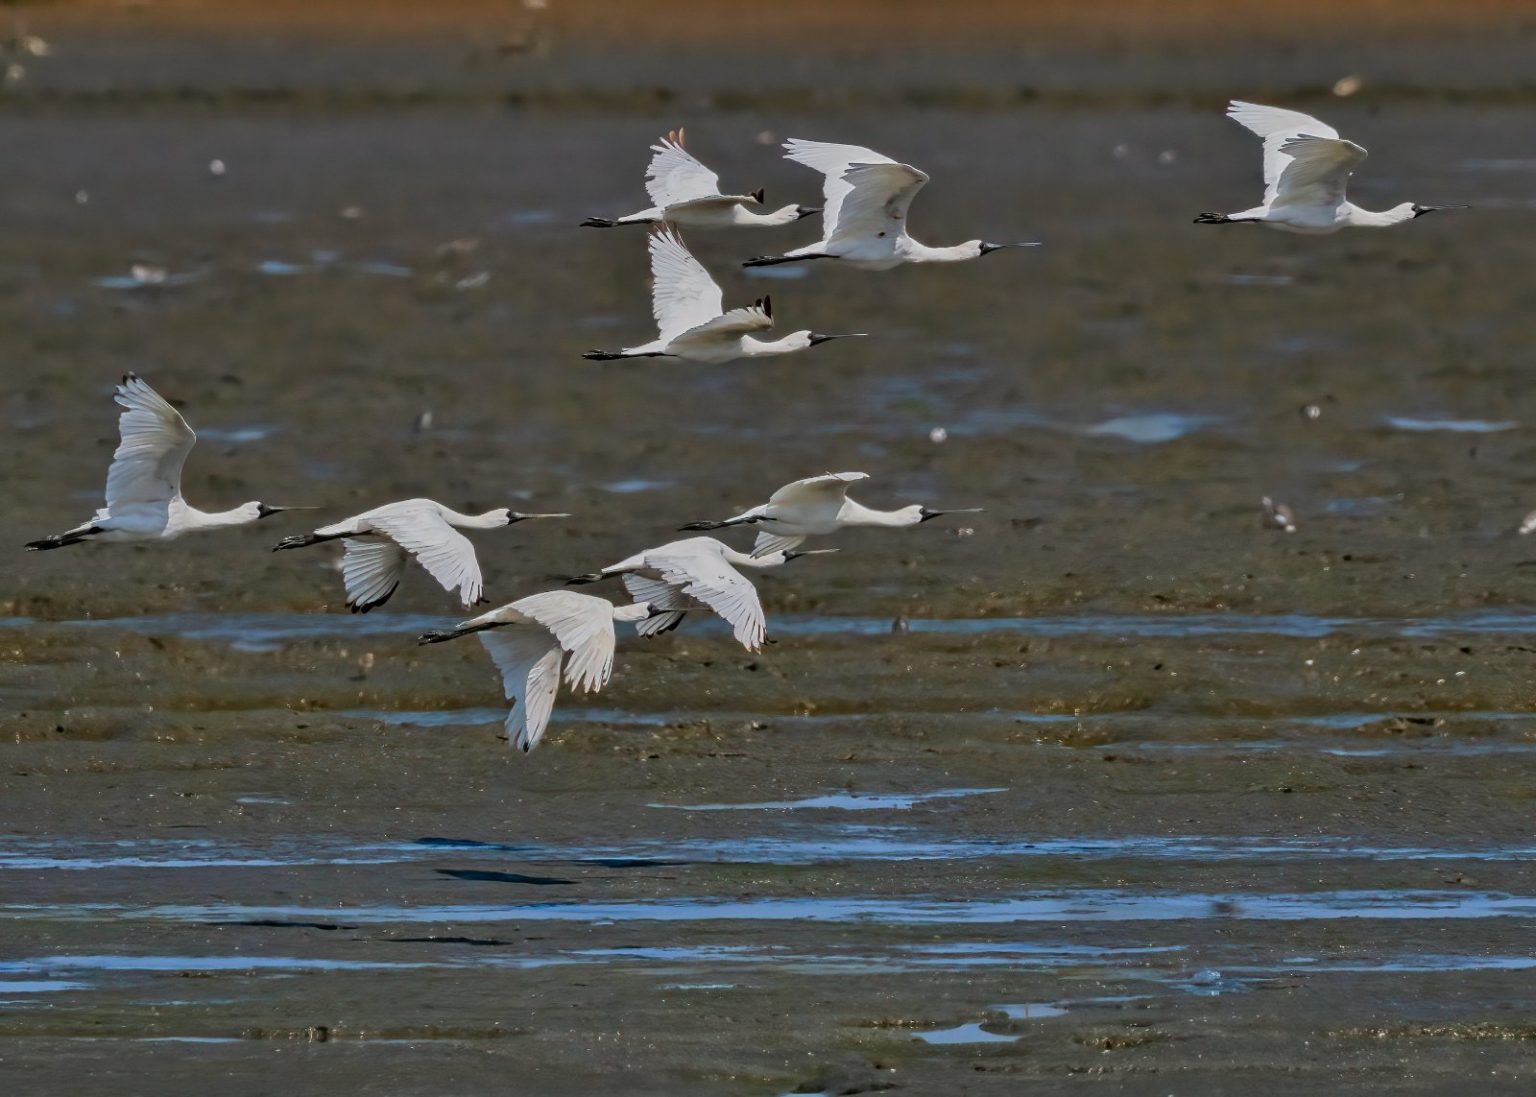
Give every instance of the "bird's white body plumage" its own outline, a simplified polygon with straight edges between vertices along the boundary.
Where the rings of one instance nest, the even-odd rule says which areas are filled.
[[[461,623],[454,632],[475,631],[502,676],[505,698],[513,703],[504,724],[510,742],[524,753],[533,749],[542,738],[552,714],[560,679],[563,653],[565,682],[574,690],[597,693],[611,678],[616,644],[614,621],[643,621],[652,611],[644,603],[617,607],[606,599],[559,589],[523,598]]]
[[[649,242],[652,277],[652,304],[659,337],[650,343],[624,348],[616,354],[592,351],[586,357],[599,358],[644,357],[675,357],[699,363],[718,364],[740,359],[782,355],[807,348],[820,339],[808,330],[798,331],[774,341],[756,337],[774,327],[770,300],[763,298],[754,304],[724,312],[722,289],[687,248],[676,232],[669,227],[652,232]]]
[[[197,437],[178,411],[139,376],[129,373],[115,389],[114,401],[123,409],[119,417],[120,440],[108,471],[104,506],[89,520],[57,536],[28,544],[30,548],[54,547],[86,539],[108,541],[172,540],[190,532],[249,524],[277,510],[253,501],[225,511],[207,512],[192,506],[183,498],[181,484],[184,465]]]
[[[1347,227],[1387,227],[1415,219],[1424,209],[1407,202],[1386,211],[1368,211],[1348,201],[1346,193],[1349,178],[1369,154],[1361,145],[1341,137],[1336,128],[1301,112],[1235,100],[1230,103],[1226,115],[1263,139],[1265,195],[1263,205],[1224,216],[1224,222],[1256,222],[1287,232],[1314,235],[1330,234]]]
[[[792,223],[805,215],[800,206],[789,205],[767,213],[757,211],[762,204],[761,194],[722,194],[718,175],[685,149],[683,130],[669,132],[652,147],[653,155],[647,171],[646,189],[652,203],[651,207],[609,222],[595,219],[588,224],[619,225],[668,223],[690,229],[714,229],[732,227],[770,227]]]
[[[741,566],[760,568],[780,566],[788,559],[781,553],[759,557],[742,553],[711,537],[694,537],[675,541],[639,552],[600,571],[591,578],[622,576],[631,596],[658,609],[672,611],[676,617],[656,617],[642,623],[640,634],[650,636],[672,627],[687,609],[706,607],[732,626],[735,638],[748,650],[757,651],[766,637],[765,616],[755,587],[736,568]]]
[[[363,613],[386,602],[394,594],[409,560],[414,557],[446,591],[457,591],[465,608],[483,601],[483,579],[473,545],[459,530],[485,530],[503,527],[525,518],[567,517],[563,514],[526,515],[500,507],[478,514],[464,514],[431,499],[415,498],[386,504],[279,543],[278,549],[295,548],[341,538],[345,551],[340,564],[350,610]]]
[[[836,472],[794,481],[777,489],[766,503],[748,509],[720,523],[697,523],[688,528],[714,528],[750,524],[759,531],[753,549],[753,557],[768,557],[795,549],[808,537],[826,535],[851,527],[909,528],[941,514],[962,511],[934,511],[916,503],[890,511],[873,509],[847,496],[851,486],[870,477],[864,472]]]
[[[913,199],[930,179],[925,172],[863,146],[792,139],[785,142],[785,157],[823,174],[822,240],[768,259],[775,263],[797,259],[833,259],[858,269],[883,270],[910,263],[954,262],[974,259],[998,247],[977,239],[946,247],[934,247],[922,244],[907,233],[907,217]],[[748,265],[762,265],[761,259],[749,261]]]

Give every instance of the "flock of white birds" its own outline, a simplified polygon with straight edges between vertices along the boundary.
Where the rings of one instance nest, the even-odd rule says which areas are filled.
[[[476,633],[501,674],[511,708],[505,724],[509,741],[525,752],[538,744],[549,722],[562,673],[571,689],[600,691],[612,675],[617,622],[632,623],[643,638],[675,629],[690,611],[704,609],[724,619],[745,649],[756,651],[766,639],[766,621],[757,591],[739,569],[779,567],[798,557],[835,549],[800,550],[804,540],[854,526],[909,527],[955,511],[913,505],[882,512],[849,498],[848,490],[868,474],[841,471],[798,480],[776,490],[767,502],[722,520],[690,523],[684,532],[750,526],[758,534],[751,552],[741,552],[710,536],[694,536],[648,549],[569,582],[570,586],[619,577],[633,600],[628,606],[563,588],[534,594],[419,639],[430,644]],[[821,240],[777,255],[749,259],[746,267],[825,259],[866,270],[885,270],[907,263],[956,262],[1031,243],[996,244],[977,239],[942,248],[921,244],[907,233],[907,211],[929,175],[865,147],[790,139],[785,157],[823,174],[821,210],[793,204],[763,213],[764,193],[724,194],[718,176],[688,152],[680,129],[655,144],[646,182],[651,207],[617,219],[589,218],[584,227],[648,226],[657,339],[613,352],[591,351],[589,359],[672,357],[706,364],[790,353],[845,336],[798,331],[773,341],[758,337],[775,326],[769,298],[725,312],[721,288],[684,245],[677,228],[776,227],[821,213]],[[293,508],[249,502],[226,511],[206,512],[189,505],[181,493],[182,470],[197,437],[178,411],[135,374],[117,386],[120,440],[107,476],[106,505],[84,524],[25,546],[40,551],[91,541],[171,540],[189,532],[241,525]],[[473,544],[459,531],[496,529],[526,520],[570,517],[497,508],[480,514],[462,514],[431,499],[412,499],[384,505],[277,543],[274,552],[340,539],[347,606],[364,613],[390,600],[412,558],[468,608],[486,600]],[[1347,227],[1388,227],[1441,208],[1405,203],[1383,212],[1365,211],[1346,200],[1346,182],[1367,152],[1326,124],[1299,112],[1233,101],[1227,115],[1264,139],[1265,202],[1236,214],[1201,214],[1196,223],[1257,223],[1297,233],[1325,234]]]

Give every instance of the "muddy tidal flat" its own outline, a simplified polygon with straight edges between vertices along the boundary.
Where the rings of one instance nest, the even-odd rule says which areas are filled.
[[[1513,531],[1536,504],[1535,92],[1528,71],[1536,24],[1518,5],[1405,3],[1373,28],[1300,3],[1294,28],[1180,0],[1162,27],[1040,6],[959,4],[949,25],[906,5],[787,3],[780,16],[818,27],[813,48],[778,23],[755,48],[685,4],[501,5],[464,1],[431,9],[386,3],[367,21],[347,5],[24,4],[0,8],[0,45],[23,71],[0,90],[0,453],[4,466],[0,577],[0,1092],[8,1096],[368,1093],[396,1097],[854,1094],[1529,1094],[1536,1082],[1536,545]],[[562,695],[547,739],[528,757],[507,748],[500,683],[478,643],[416,647],[458,609],[418,570],[373,614],[347,614],[332,553],[267,551],[311,515],[161,545],[19,550],[92,512],[116,441],[112,383],[132,369],[177,403],[200,434],[184,490],[211,509],[257,498],[338,517],[407,496],[575,515],[474,536],[492,600],[509,601],[760,501],[780,483],[830,470],[865,470],[864,503],[986,508],[900,531],[855,530],[758,581],[774,643],[750,655],[715,621],[620,646],[614,679],[601,695]],[[911,224],[924,241],[1042,240],[968,264],[882,273],[738,267],[741,258],[810,242],[818,224],[689,236],[733,304],[771,293],[780,330],[871,332],[768,363],[583,362],[581,351],[651,338],[642,236],[574,227],[640,207],[647,144],[677,124],[728,184],[819,205],[816,177],[775,155],[785,136],[867,143],[931,172]],[[1372,150],[1350,192],[1362,205],[1471,204],[1391,231],[1308,238],[1189,222],[1258,200],[1258,143],[1220,115],[1231,96],[1296,104]],[[906,18],[844,48],[848,12],[878,8]],[[1263,496],[1290,507],[1297,531],[1264,526]]]

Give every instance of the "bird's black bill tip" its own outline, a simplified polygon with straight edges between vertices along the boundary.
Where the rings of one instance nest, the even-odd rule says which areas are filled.
[[[262,503],[257,503],[257,510],[258,518],[263,519],[276,514],[293,511],[306,511],[319,509],[318,507],[304,506],[275,506]]]
[[[820,207],[796,206],[796,211],[797,219],[802,219],[819,214],[823,211]]]
[[[983,242],[980,247],[980,255],[990,254],[996,251],[1014,248],[1023,248],[1041,246],[1039,241],[1033,242],[1021,242],[997,243]]]
[[[840,339],[868,337],[868,333],[825,334],[812,333],[809,338],[809,345],[814,346],[829,341]]]
[[[920,510],[920,522],[925,522],[934,518],[946,515],[968,513],[982,513],[985,508],[961,508],[935,509],[923,507]]]
[[[800,550],[786,550],[784,553],[784,558],[786,562],[799,558],[811,555],[829,554],[841,551],[836,548],[822,548],[824,549]]]
[[[1462,204],[1454,205],[1423,205],[1415,204],[1412,208],[1415,218],[1428,213],[1450,210],[1468,209],[1470,206]]]

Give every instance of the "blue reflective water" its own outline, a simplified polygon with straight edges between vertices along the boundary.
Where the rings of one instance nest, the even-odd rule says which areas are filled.
[[[1415,637],[1469,634],[1536,634],[1536,613],[1519,610],[1484,610],[1436,617],[1396,618],[1230,613],[1194,614],[1089,614],[1027,617],[908,619],[908,632],[918,634],[965,635],[1004,633],[1037,637],[1104,636],[1126,638],[1168,638],[1222,636],[1279,636],[1311,639],[1346,633]],[[280,646],[284,642],[328,639],[340,637],[397,635],[403,639],[454,623],[458,617],[379,613],[363,616],[346,614],[258,613],[238,614],[186,613],[132,617],[104,618],[51,623],[62,626],[116,629],[148,634],[167,633],[193,639]],[[783,635],[843,635],[892,636],[890,618],[784,615],[772,618],[771,631]],[[700,631],[724,632],[725,625],[706,618],[691,626]],[[12,618],[36,626],[49,624],[30,619]]]
[[[1479,419],[1460,419],[1441,417],[1388,416],[1385,421],[1396,429],[1415,432],[1494,433],[1513,429],[1520,425],[1515,421],[1495,421]]]
[[[689,811],[787,810],[802,809],[857,810],[906,810],[925,802],[1006,792],[1005,787],[946,789],[914,793],[834,793],[799,799],[749,803],[717,803],[692,805],[652,803],[646,806]]]
[[[1107,436],[1144,444],[1158,444],[1178,439],[1221,421],[1219,416],[1166,413],[1141,414],[1118,417],[1084,428],[1082,433],[1092,436]]]
[[[238,842],[197,839],[151,839],[110,842],[0,839],[0,871],[185,870],[370,865],[436,861],[444,857],[529,865],[590,864],[601,866],[663,864],[675,866],[733,864],[809,865],[867,861],[964,861],[1047,858],[1213,862],[1282,861],[1522,862],[1536,860],[1536,845],[1399,846],[1360,843],[1336,836],[1282,837],[1147,836],[1064,837],[1041,835],[948,836],[921,825],[856,826],[829,824],[787,826],[777,833],[715,837],[642,838],[625,842],[571,845],[538,842],[507,844],[464,838],[429,838],[395,843],[294,836]]]
[[[1026,922],[1303,921],[1351,919],[1381,920],[1465,920],[1536,917],[1536,896],[1413,890],[1368,890],[1278,894],[1139,892],[1102,889],[1070,889],[1051,894],[985,899],[818,897],[735,899],[709,897],[630,901],[558,902],[479,904],[370,905],[345,908],[224,903],[130,906],[118,904],[0,905],[0,918],[195,922],[344,918],[349,924],[506,923],[549,921],[594,924],[625,922],[815,922],[914,925],[1004,924]]]
[[[994,1034],[985,1030],[982,1022],[975,1022],[948,1029],[916,1033],[916,1038],[928,1044],[941,1045],[995,1043],[1014,1043],[1021,1037],[1015,1035]]]

